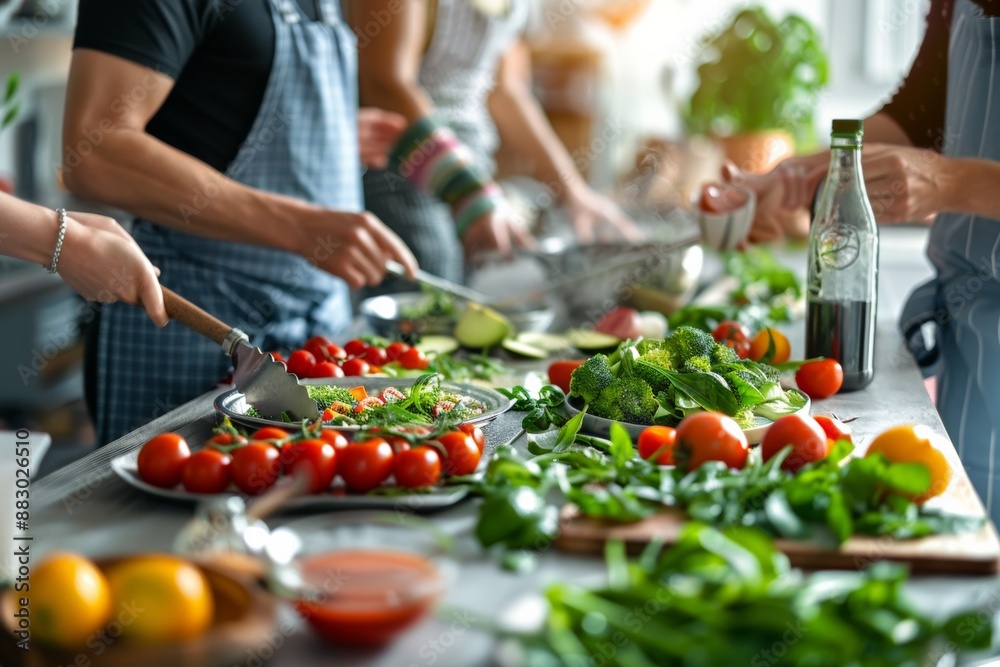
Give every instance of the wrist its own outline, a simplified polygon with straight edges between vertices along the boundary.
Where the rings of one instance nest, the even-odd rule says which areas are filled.
[[[941,166],[938,171],[938,178],[939,202],[938,211],[961,213],[968,207],[969,191],[966,189],[975,184],[976,174],[969,159],[938,156]]]

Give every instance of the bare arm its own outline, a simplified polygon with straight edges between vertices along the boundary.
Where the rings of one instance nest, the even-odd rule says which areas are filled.
[[[415,262],[400,240],[371,215],[330,211],[292,198],[259,191],[235,182],[206,164],[166,144],[144,130],[175,84],[171,78],[125,59],[92,50],[80,49],[74,51],[69,80],[62,138],[67,149],[86,144],[94,148],[75,165],[66,151],[63,179],[69,189],[83,196],[104,202],[173,228],[212,238],[247,242],[286,250],[311,258],[320,239],[332,235],[343,242],[343,250],[318,266],[345,279],[354,288],[379,282],[384,275],[385,259],[395,259],[412,268]]]

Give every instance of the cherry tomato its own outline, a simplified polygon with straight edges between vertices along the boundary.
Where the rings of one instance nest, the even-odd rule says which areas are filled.
[[[139,453],[137,463],[139,477],[151,485],[166,488],[175,487],[181,480],[184,466],[191,455],[190,449],[183,437],[175,433],[165,433],[156,436],[144,444]]]
[[[397,340],[386,347],[386,353],[389,361],[394,361],[398,359],[407,351],[410,349],[410,346]]]
[[[739,358],[744,359],[748,357],[750,353],[750,341],[749,332],[746,327],[732,320],[725,320],[718,325],[712,334],[714,339],[718,342],[727,346],[733,348]]]
[[[749,354],[751,359],[755,361],[760,361],[766,354],[768,350],[770,340],[773,339],[774,343],[774,357],[769,361],[773,364],[780,364],[788,361],[790,357],[790,344],[787,338],[780,332],[772,328],[765,328],[756,334],[751,341]]]
[[[333,429],[323,428],[320,434],[320,438],[332,445],[335,451],[339,453],[343,449],[347,448],[349,444],[348,439],[339,431]]]
[[[316,438],[286,444],[281,450],[281,458],[285,474],[290,476],[304,473],[309,475],[308,493],[314,494],[321,493],[329,487],[335,477],[337,466],[336,452],[333,445],[324,439]]]
[[[412,347],[400,356],[397,360],[405,369],[412,370],[427,370],[429,363],[427,357],[419,348]]]
[[[782,463],[781,468],[794,473],[808,463],[825,459],[829,452],[827,435],[816,421],[809,416],[787,415],[780,418],[768,427],[761,442],[761,451],[764,461],[769,460],[788,445],[792,445],[792,451]]]
[[[231,456],[213,448],[207,447],[192,454],[185,464],[182,475],[182,481],[186,490],[193,493],[213,494],[222,492],[229,486],[231,479]]]
[[[322,358],[329,361],[339,362],[347,358],[347,354],[343,348],[335,344],[329,344],[324,349]]]
[[[485,446],[485,436],[482,429],[477,425],[470,423],[464,423],[459,426],[459,428],[462,432],[472,437],[481,454],[484,450]]]
[[[393,465],[393,472],[397,485],[407,488],[421,488],[435,485],[440,480],[442,468],[440,455],[434,448],[427,446],[421,446],[397,453]]]
[[[339,465],[340,474],[349,490],[360,492],[366,492],[380,485],[392,473],[394,454],[391,446],[384,438],[374,437],[365,441],[352,443],[339,453],[340,460]]]
[[[274,361],[279,362],[284,362],[285,358],[279,352],[275,351],[268,352]]]
[[[316,359],[324,359],[323,350],[330,342],[327,338],[320,336],[316,336],[309,339],[302,347],[302,349],[313,354]]]
[[[745,465],[748,454],[748,443],[745,435],[733,419],[720,413],[710,412],[704,412],[691,415],[682,420],[676,429],[675,461],[684,466],[686,470],[694,470],[707,461],[722,461],[730,468],[742,469]]]
[[[806,363],[796,372],[795,378],[797,387],[813,399],[824,399],[837,393],[842,386],[844,377],[843,369],[840,363],[834,359],[823,359],[825,360]]]
[[[315,378],[326,378],[330,377],[335,378],[345,377],[345,372],[340,366],[333,362],[329,361],[323,361],[316,364],[313,369],[312,373],[310,377]]]
[[[574,370],[584,363],[586,360],[556,360],[548,367],[548,374],[549,382],[558,387],[567,395],[570,391],[570,378]]]
[[[388,363],[388,356],[386,350],[381,347],[373,346],[364,352],[363,359],[373,366],[382,366]]]
[[[287,364],[287,371],[295,375],[300,379],[310,377],[316,364],[316,358],[312,353],[305,350],[297,350],[289,356]]]
[[[699,205],[702,211],[713,213],[723,213],[736,210],[746,204],[747,198],[746,194],[733,186],[725,183],[712,182],[704,185],[701,194]]]
[[[342,369],[346,376],[364,376],[370,371],[371,367],[363,358],[350,358],[343,362]]]
[[[448,476],[457,476],[470,474],[476,470],[481,457],[481,453],[473,437],[461,431],[453,431],[444,434],[437,439],[445,452],[443,463],[443,473]]]
[[[219,433],[211,437],[206,443],[206,445],[217,445],[223,447],[231,447],[235,445],[241,446],[247,444],[247,438],[241,435],[228,432]]]
[[[369,347],[368,343],[357,339],[354,339],[347,342],[343,347],[344,350],[349,357],[362,356]]]
[[[394,453],[398,455],[401,452],[406,451],[412,448],[411,443],[401,436],[392,435],[388,435],[383,438],[389,443],[392,448]]]
[[[640,457],[647,460],[657,454],[655,461],[658,465],[674,465],[673,451],[676,444],[677,434],[675,429],[667,426],[655,425],[646,428],[641,432],[637,442],[637,448]]]
[[[257,441],[282,441],[290,438],[289,432],[281,428],[269,426],[266,426],[259,429],[250,436],[250,440]]]
[[[281,472],[281,464],[279,451],[275,446],[262,442],[252,442],[246,446],[236,450],[232,456],[231,472],[233,481],[240,490],[249,495],[257,495],[264,492],[276,482]]]
[[[853,443],[851,428],[839,420],[825,415],[819,415],[813,417],[823,430],[828,438],[835,442],[839,440],[846,440]]]

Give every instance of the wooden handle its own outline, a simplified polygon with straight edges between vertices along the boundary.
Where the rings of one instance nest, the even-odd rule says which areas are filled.
[[[162,291],[166,310],[170,318],[184,325],[198,333],[221,345],[233,328],[166,287],[162,287]]]
[[[311,474],[304,472],[299,472],[290,477],[285,477],[252,503],[247,510],[247,516],[250,521],[263,519],[284,506],[287,502],[301,495],[307,491],[311,483]]]

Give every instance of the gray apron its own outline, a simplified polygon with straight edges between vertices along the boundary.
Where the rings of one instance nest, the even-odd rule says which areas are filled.
[[[918,361],[924,366],[939,364],[937,407],[974,486],[994,522],[1000,524],[1000,462],[997,451],[1000,434],[1000,246],[1000,221],[967,214],[942,213],[938,215],[929,236],[928,256],[936,269],[936,278],[918,287],[911,295],[900,318],[900,327]],[[950,40],[944,153],[949,156],[1000,161],[1000,18],[983,17],[982,9],[969,0],[956,1]],[[931,321],[936,322],[936,348],[928,349],[922,344],[921,325]]]
[[[268,0],[276,35],[273,65],[256,120],[225,175],[247,186],[304,200],[332,209],[356,212],[363,208],[357,131],[356,42],[352,32],[342,23],[336,0],[320,0],[320,21],[309,20],[295,0]],[[266,350],[297,347],[312,335],[336,335],[350,323],[350,294],[345,282],[312,266],[307,259],[284,251],[247,244],[215,240],[139,220],[132,233],[154,264],[161,269],[161,282],[222,320],[247,332],[253,343]],[[216,345],[175,322],[158,331],[141,309],[113,303],[104,309],[98,330],[95,404],[99,443],[104,444],[214,387],[230,370],[229,360]],[[214,191],[211,183],[179,207],[196,231],[199,211]],[[332,238],[317,245],[318,260],[334,251]],[[278,218],[268,224],[286,224]]]

